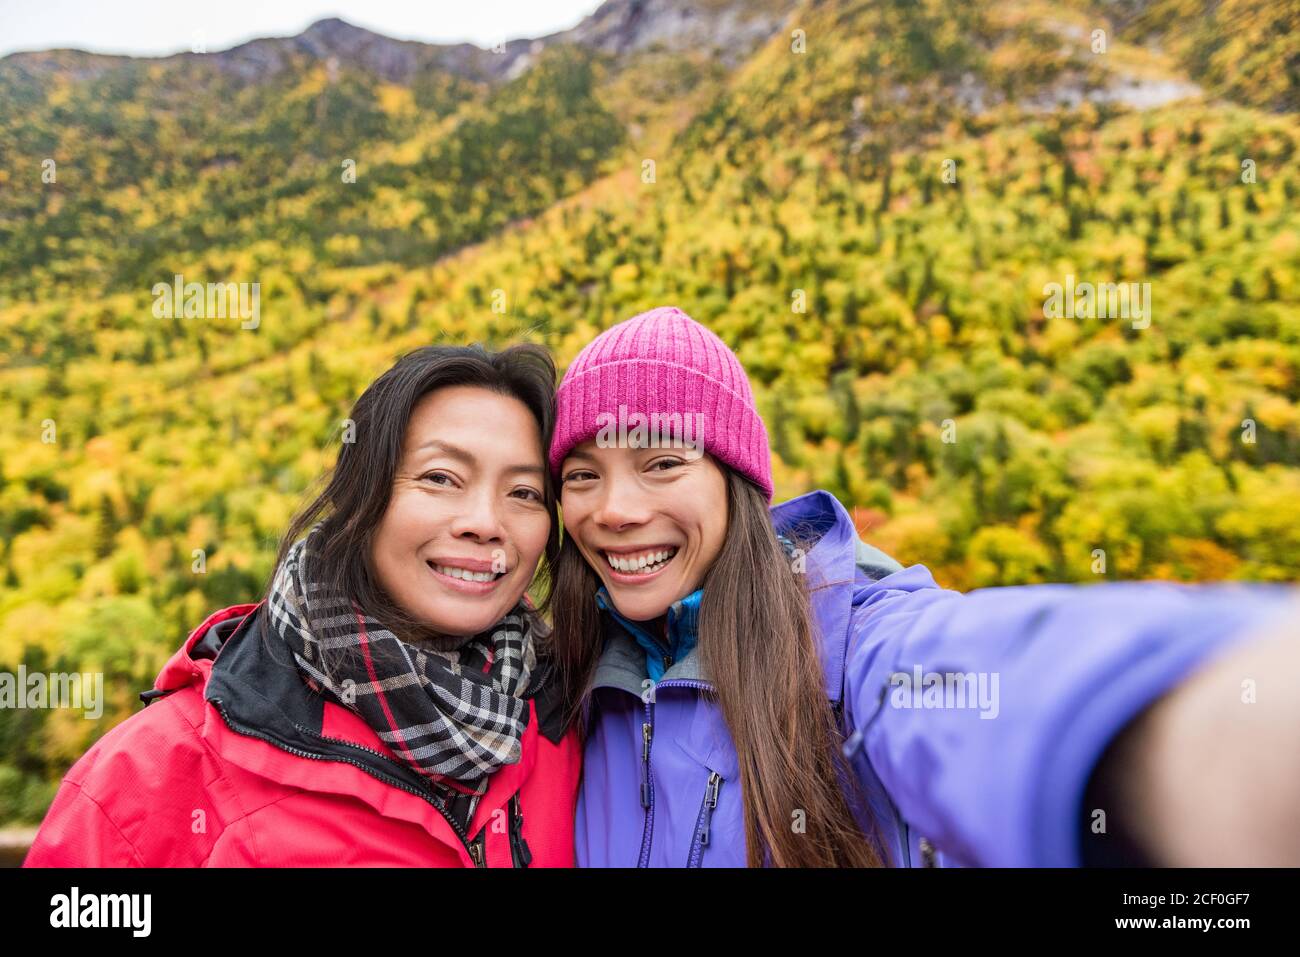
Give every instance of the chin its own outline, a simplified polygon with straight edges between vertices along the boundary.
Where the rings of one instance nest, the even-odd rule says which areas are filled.
[[[467,603],[461,606],[444,607],[441,614],[449,620],[443,630],[443,634],[473,635],[489,629],[505,616],[506,611],[497,612],[495,608],[487,609],[480,605]]]
[[[614,601],[614,605],[620,614],[633,621],[650,621],[665,614],[672,603],[666,596],[662,597],[651,595],[627,595],[628,589],[607,585],[607,590]]]
[[[451,600],[439,602],[436,608],[424,609],[421,619],[425,626],[437,634],[452,636],[468,636],[480,633],[496,623],[500,616],[494,617],[480,605]]]

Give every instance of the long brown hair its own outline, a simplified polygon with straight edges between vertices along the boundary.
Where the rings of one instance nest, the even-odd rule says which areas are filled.
[[[728,525],[721,551],[704,578],[697,649],[736,748],[743,800],[748,865],[790,867],[885,866],[877,847],[858,826],[843,788],[857,786],[841,755],[842,740],[827,697],[808,593],[777,537],[763,493],[751,482],[720,463],[727,477]],[[601,581],[566,535],[554,568],[554,636],[557,659],[576,715],[601,651],[603,627],[595,596]],[[797,834],[792,825],[796,812],[804,812],[805,831]]]

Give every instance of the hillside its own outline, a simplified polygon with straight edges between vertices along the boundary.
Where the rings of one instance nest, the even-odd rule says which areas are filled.
[[[652,304],[677,303],[732,343],[752,375],[773,436],[779,497],[827,487],[854,508],[863,536],[955,587],[1106,578],[1293,580],[1300,569],[1300,131],[1295,50],[1279,39],[1296,14],[1291,2],[968,3],[830,0],[802,5],[612,1],[572,31],[491,51],[393,41],[336,21],[220,54],[137,60],[61,51],[0,59],[0,670],[104,670],[111,700],[99,723],[72,712],[0,712],[0,820],[38,820],[60,774],[94,737],[125,716],[183,635],[210,610],[260,594],[281,529],[333,453],[350,401],[398,354],[429,341],[543,341],[564,365],[597,331]],[[260,283],[260,324],[249,330],[236,319],[154,318],[152,287],[180,273],[188,280]],[[1049,316],[1044,287],[1067,281],[1151,283],[1150,324]]]

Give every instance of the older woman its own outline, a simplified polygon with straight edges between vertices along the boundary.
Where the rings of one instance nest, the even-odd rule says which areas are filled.
[[[552,557],[559,543],[554,495],[543,457],[553,421],[555,366],[542,348],[519,345],[495,354],[476,347],[429,347],[406,356],[368,387],[352,410],[356,441],[344,445],[324,492],[290,525],[265,601],[218,611],[193,632],[143,697],[151,705],[104,735],[69,771],[25,861],[26,866],[199,866],[262,865],[565,866],[573,863],[572,824],[581,757],[575,739],[562,731],[563,709],[539,617],[525,596],[544,553]]]

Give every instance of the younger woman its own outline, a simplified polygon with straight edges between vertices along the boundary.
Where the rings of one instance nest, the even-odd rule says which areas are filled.
[[[675,308],[658,308],[607,330],[581,352],[562,379],[550,463],[560,483],[565,536],[555,573],[555,634],[570,694],[585,697],[584,773],[577,815],[577,859],[581,866],[1076,865],[1083,863],[1300,864],[1300,832],[1292,812],[1300,793],[1297,696],[1281,684],[1300,671],[1293,591],[1281,588],[1128,583],[983,589],[966,595],[939,588],[923,565],[905,568],[860,542],[842,505],[822,491],[767,509],[773,493],[767,436],[742,365],[719,338]],[[1247,704],[1244,681],[1260,686]]]

